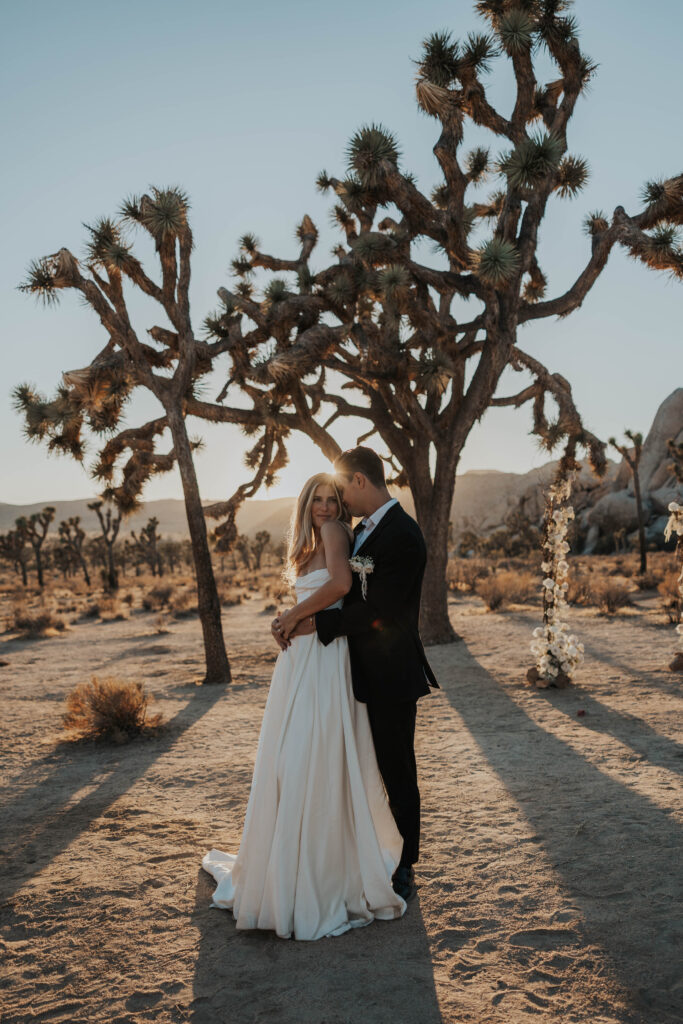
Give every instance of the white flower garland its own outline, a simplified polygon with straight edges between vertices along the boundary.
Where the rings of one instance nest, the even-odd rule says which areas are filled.
[[[683,602],[683,506],[674,501],[668,504],[668,509],[670,515],[664,530],[664,538],[667,542],[674,533],[678,536],[676,550],[677,556],[681,569],[678,579],[679,592]],[[683,652],[683,621],[676,626],[676,631],[678,635],[678,647]]]
[[[571,550],[566,538],[569,521],[574,518],[574,509],[569,505],[562,505],[570,496],[574,470],[566,478],[550,486],[547,493],[544,532],[544,560],[541,568],[546,575],[543,581],[543,625],[533,630],[530,648],[536,658],[537,686],[546,687],[556,682],[562,674],[569,681],[584,659],[584,646],[569,629],[568,624],[562,619],[567,607],[565,596],[568,586],[567,575],[569,566],[565,556]]]
[[[374,570],[374,563],[371,557],[364,556],[355,556],[349,559],[349,564],[353,572],[359,573],[361,584],[362,599],[367,600],[367,576]]]

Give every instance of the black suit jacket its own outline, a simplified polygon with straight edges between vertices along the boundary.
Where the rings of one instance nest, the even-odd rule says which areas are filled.
[[[324,645],[341,636],[348,636],[354,695],[358,701],[379,700],[401,701],[417,699],[438,685],[425,654],[418,628],[421,590],[426,561],[426,546],[419,526],[398,503],[388,510],[357,551],[357,555],[372,558],[374,565],[372,573],[367,575],[367,599],[363,599],[359,574],[353,572],[351,589],[345,598],[343,608],[320,611],[315,616],[318,637]]]

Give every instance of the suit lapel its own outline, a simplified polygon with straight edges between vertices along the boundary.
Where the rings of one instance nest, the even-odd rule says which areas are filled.
[[[384,515],[377,525],[362,541],[356,553],[358,555],[381,534],[382,530],[394,519],[399,509],[402,510],[402,507],[398,501]]]

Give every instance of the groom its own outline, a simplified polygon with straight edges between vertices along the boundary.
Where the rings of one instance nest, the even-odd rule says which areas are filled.
[[[358,701],[366,702],[378,764],[396,823],[404,842],[402,855],[393,879],[393,889],[407,901],[414,893],[414,866],[419,856],[420,804],[414,745],[417,700],[438,685],[423,649],[418,627],[421,589],[426,560],[426,547],[420,527],[387,492],[382,459],[371,449],[360,446],[342,453],[334,462],[335,476],[344,502],[352,515],[364,517],[356,528],[352,555],[373,560],[372,572],[367,575],[367,597],[363,598],[360,576],[354,572],[351,588],[341,608],[319,611],[315,616],[315,629],[324,646],[339,636],[348,636],[354,696]],[[308,631],[299,626],[296,633]]]

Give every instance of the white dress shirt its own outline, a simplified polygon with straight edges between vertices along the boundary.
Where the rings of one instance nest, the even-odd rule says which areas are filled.
[[[392,498],[373,512],[370,516],[364,518],[362,522],[362,528],[356,535],[352,555],[355,555],[361,545],[367,538],[370,533],[378,524],[388,510],[397,502],[397,498]]]

